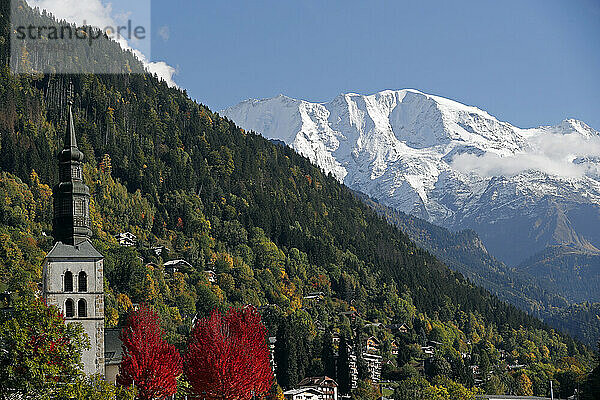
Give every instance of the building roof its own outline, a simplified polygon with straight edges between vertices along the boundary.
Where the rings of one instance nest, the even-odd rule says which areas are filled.
[[[163,264],[165,267],[169,267],[176,266],[181,264],[185,264],[187,266],[191,267],[191,264],[185,260],[181,259],[176,259],[178,260],[172,260],[168,261]]]
[[[122,343],[119,337],[120,328],[106,328],[105,331],[105,365],[117,365],[121,363],[123,355]]]
[[[57,241],[46,257],[48,259],[69,258],[94,259],[101,259],[103,258],[102,254],[97,251],[93,246],[89,240],[86,240],[74,246],[62,243]]]
[[[372,341],[379,346],[380,342],[375,336],[371,336],[366,339],[367,343],[368,341]]]
[[[313,388],[307,387],[303,388],[292,389],[284,392],[284,396],[292,396],[303,393],[310,392],[320,397],[321,393],[321,392]]]
[[[367,352],[366,352],[362,354],[362,358],[367,361],[373,361],[382,359],[382,355],[381,357],[380,355]]]
[[[132,233],[127,231],[128,232],[122,232],[115,235],[116,238],[137,238],[137,236],[136,235]]]
[[[298,383],[298,386],[306,386],[337,387],[338,385],[333,379],[327,376],[318,376],[316,377],[307,377]]]

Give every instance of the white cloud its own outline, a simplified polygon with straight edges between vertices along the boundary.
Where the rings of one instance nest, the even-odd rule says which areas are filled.
[[[26,0],[31,7],[38,7],[52,13],[57,19],[63,19],[78,25],[86,24],[92,26],[102,28],[109,26],[119,26],[123,19],[129,18],[129,13],[114,14],[111,3],[104,4],[101,0]],[[124,50],[132,50],[150,73],[155,73],[171,87],[177,86],[173,78],[177,70],[163,61],[155,62],[150,61],[147,56],[137,49],[133,48],[123,36],[115,39]]]
[[[113,12],[111,3],[105,5],[99,0],[88,0],[84,1],[80,0],[26,0],[31,7],[38,7],[46,10],[59,19],[64,19],[75,24],[82,25],[85,20],[87,24],[99,27],[103,27],[111,25],[115,26],[115,19],[111,16]]]
[[[146,65],[147,70],[151,73],[156,73],[160,77],[165,80],[166,83],[171,87],[177,87],[176,83],[173,80],[173,76],[176,74],[177,70],[173,67],[161,61],[162,62],[151,62]]]
[[[528,150],[508,156],[501,156],[492,152],[488,152],[480,156],[469,154],[462,154],[455,156],[452,162],[452,167],[464,173],[474,172],[484,177],[499,176],[513,176],[531,170],[540,171],[550,175],[565,177],[581,177],[587,175],[598,175],[600,171],[600,137],[585,137],[578,133],[560,134],[542,132],[531,136]]]

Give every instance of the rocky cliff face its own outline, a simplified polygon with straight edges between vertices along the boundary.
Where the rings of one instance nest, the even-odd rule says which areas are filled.
[[[594,229],[600,222],[600,133],[580,121],[566,120],[556,126],[522,129],[500,121],[481,109],[414,90],[382,91],[373,95],[343,94],[326,103],[312,103],[283,96],[262,100],[248,100],[221,112],[247,130],[253,130],[269,138],[283,141],[353,189],[364,193],[384,204],[453,230],[472,229],[477,232],[490,252],[510,265],[517,265],[548,246],[567,245],[589,253],[597,253],[600,246],[600,230]]]

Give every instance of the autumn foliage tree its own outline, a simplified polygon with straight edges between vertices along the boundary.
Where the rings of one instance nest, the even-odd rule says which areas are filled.
[[[185,373],[192,387],[192,391],[197,395],[228,400],[240,400],[251,399],[253,395],[258,396],[270,390],[273,382],[273,377],[270,365],[269,352],[266,342],[266,330],[257,311],[252,306],[240,310],[231,308],[224,314],[216,310],[212,312],[211,316],[197,321],[189,339],[187,352],[184,359],[184,365]]]
[[[123,345],[123,359],[117,381],[120,385],[129,386],[134,384],[138,391],[138,398],[141,400],[162,399],[175,393],[177,389],[176,379],[182,372],[182,361],[180,355],[175,348],[164,340],[164,333],[160,326],[160,319],[156,312],[147,305],[142,305],[139,310],[131,313],[120,335]]]

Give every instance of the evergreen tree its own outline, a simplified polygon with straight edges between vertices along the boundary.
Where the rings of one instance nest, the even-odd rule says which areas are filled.
[[[337,371],[336,376],[339,387],[339,392],[346,395],[350,394],[351,388],[350,353],[349,355],[348,343],[345,335],[343,333],[340,338],[338,353],[337,367]]]
[[[336,374],[335,356],[333,346],[333,339],[331,334],[328,329],[324,334],[322,338],[321,360],[323,365],[323,369],[324,375],[335,378]]]
[[[286,318],[281,321],[276,336],[275,350],[276,374],[278,383],[285,389],[291,388],[299,381],[297,361],[297,344],[291,330],[289,320]]]
[[[598,364],[592,371],[589,375],[585,383],[583,388],[583,392],[581,398],[583,400],[600,400],[600,340],[598,343],[598,349],[597,360]]]

